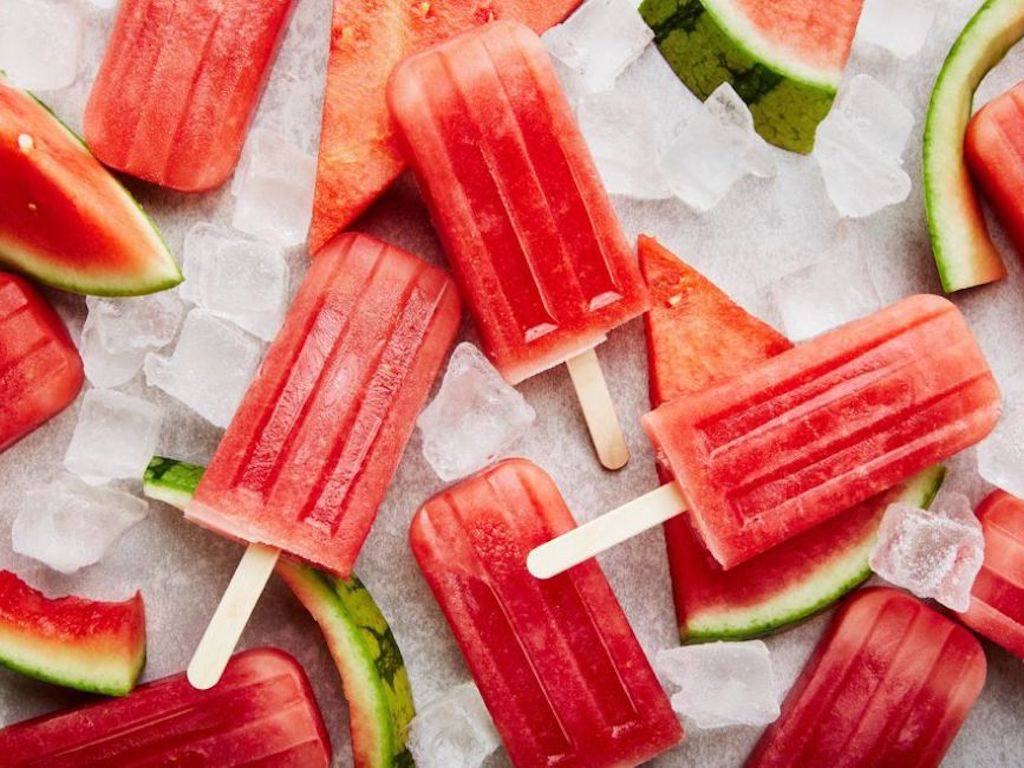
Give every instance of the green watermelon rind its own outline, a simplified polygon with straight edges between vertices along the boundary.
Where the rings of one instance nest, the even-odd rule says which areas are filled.
[[[701,99],[707,99],[719,85],[728,81],[749,106],[757,132],[768,142],[795,152],[808,153],[813,149],[817,126],[831,110],[842,72],[815,70],[768,48],[749,30],[744,31],[741,17],[724,0],[642,0],[640,14],[654,32],[659,50],[680,79]]]
[[[1017,0],[987,0],[970,20],[952,46],[934,85],[925,122],[923,151],[924,190],[928,225],[934,256],[944,290],[952,292],[999,280],[1006,275],[1005,266],[989,235],[978,197],[972,186],[963,151],[965,134],[972,112],[974,93],[983,78],[1024,34],[1024,4]]]
[[[872,572],[867,561],[878,531],[872,530],[869,536],[851,547],[846,547],[838,557],[812,575],[800,579],[800,583],[751,608],[718,609],[689,617],[685,626],[679,629],[684,645],[729,640],[746,640],[764,636],[802,621],[824,610],[869,579]],[[897,501],[927,508],[933,501],[945,478],[945,467],[937,466],[923,471],[886,496],[881,504],[887,505]]]
[[[357,768],[412,768],[414,760],[405,745],[408,726],[415,712],[411,688],[401,652],[389,625],[367,589],[356,576],[343,580],[290,560],[281,560],[277,567],[278,572],[321,628],[342,679],[344,694],[349,704],[354,758]],[[184,510],[204,472],[204,467],[155,456],[143,476],[144,495]]]

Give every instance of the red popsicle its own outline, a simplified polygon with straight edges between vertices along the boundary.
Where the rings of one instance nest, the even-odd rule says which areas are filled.
[[[842,606],[783,705],[781,717],[765,731],[745,765],[749,768],[818,768],[924,768],[938,766],[984,684],[987,666],[981,646],[970,632],[907,594],[893,589],[868,589],[857,593]]]
[[[539,581],[526,572],[525,557],[534,546],[576,526],[554,482],[540,468],[520,458],[503,462],[431,498],[415,515],[410,536],[413,552],[448,620],[516,768],[606,768],[636,765],[675,745],[683,735],[677,719],[598,564],[591,560],[551,580]]]
[[[238,654],[231,660],[218,687],[207,691],[196,691],[181,674],[141,686],[125,698],[111,699],[19,723],[0,730],[0,754],[5,768],[127,768],[131,766],[216,766],[220,768],[239,768],[258,765],[279,768],[326,768],[331,762],[330,742],[306,674],[293,658],[275,649],[255,649]]]

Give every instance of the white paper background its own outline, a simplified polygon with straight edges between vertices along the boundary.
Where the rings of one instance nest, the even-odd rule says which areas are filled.
[[[947,0],[923,51],[907,63],[858,46],[849,71],[872,73],[896,91],[918,118],[905,166],[915,182],[909,201],[861,221],[840,221],[829,205],[815,160],[777,151],[780,173],[774,180],[744,179],[713,212],[698,216],[676,201],[642,204],[616,200],[627,233],[649,232],[757,311],[766,285],[780,275],[843,249],[858,249],[869,257],[873,274],[888,298],[939,289],[926,232],[920,177],[920,136],[932,79],[947,48],[976,3],[969,0]],[[149,518],[129,532],[101,564],[65,578],[10,552],[10,523],[23,504],[23,490],[56,474],[75,423],[77,404],[0,457],[0,566],[14,569],[43,589],[120,600],[139,587],[146,598],[149,639],[148,680],[183,669],[241,553],[239,547],[184,522],[175,511],[154,503]],[[591,452],[567,376],[558,369],[526,382],[520,388],[539,415],[521,451],[553,474],[578,519],[586,520],[657,485],[649,447],[637,421],[647,407],[645,346],[639,321],[613,333],[600,352],[634,456],[627,469],[614,474],[602,471]],[[449,632],[412,559],[406,541],[407,524],[418,504],[441,487],[423,460],[415,435],[356,568],[390,620],[404,655],[420,705],[468,676]],[[330,13],[330,0],[300,0],[255,123],[280,132],[311,153],[316,147]],[[1009,766],[1024,763],[1024,665],[988,642],[989,681],[945,762],[952,766]],[[350,764],[347,713],[335,671],[315,625],[280,583],[271,585],[243,638],[243,646],[276,645],[291,651],[309,671],[334,742],[337,766]],[[675,643],[674,619],[661,533],[655,530],[602,557],[602,563],[648,653]],[[1001,283],[954,297],[968,316],[1003,383],[1020,365],[1024,343],[1024,280],[1016,256],[1008,256],[1010,276]],[[441,263],[442,259],[413,184],[406,177],[360,222],[359,227]],[[176,253],[190,225],[202,219],[229,224],[233,199],[227,188],[193,197],[147,188],[138,191]],[[690,734],[683,745],[655,761],[658,766],[731,766],[740,764],[758,734],[755,728]],[[160,452],[187,460],[206,461],[216,444],[219,432],[159,391],[148,391],[166,410]],[[0,722],[6,723],[85,700],[81,696],[0,670]],[[41,95],[76,129],[110,28],[110,14],[91,10],[80,78],[67,92]],[[782,691],[789,687],[825,623],[821,617],[770,640]],[[1024,77],[1024,54],[1017,48],[981,87],[980,104]],[[953,481],[977,499],[986,490],[971,478],[971,459],[956,461]],[[84,316],[84,301],[54,292],[50,295],[70,316]],[[305,256],[296,248],[291,263],[302,266]],[[142,392],[146,387],[137,379],[125,391]],[[490,764],[506,764],[499,753]]]

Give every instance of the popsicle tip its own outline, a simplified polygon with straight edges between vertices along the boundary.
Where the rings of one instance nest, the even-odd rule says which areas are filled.
[[[526,563],[528,572],[537,579],[545,580],[551,578],[559,573],[557,566],[552,563],[551,558],[546,556],[544,545],[540,545],[528,553]]]
[[[219,681],[223,670],[218,670],[205,662],[205,660],[194,658],[190,664],[186,672],[186,677],[191,686],[198,690],[207,690],[213,688]]]
[[[604,468],[612,471],[616,471],[621,469],[627,465],[630,459],[630,453],[628,447],[622,439],[621,441],[614,441],[610,444],[598,446],[598,457],[601,464]]]

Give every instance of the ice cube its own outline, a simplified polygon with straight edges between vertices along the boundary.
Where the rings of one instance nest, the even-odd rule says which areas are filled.
[[[281,326],[288,306],[290,274],[282,249],[278,246],[239,236],[227,229],[201,222],[190,230],[185,241],[183,269],[186,279],[181,288],[182,298],[234,323],[265,340],[272,340]]]
[[[206,310],[194,309],[187,315],[178,343],[170,357],[153,354],[147,355],[144,367],[148,384],[162,389],[194,410],[215,426],[227,427],[258,367],[262,353],[262,342]]]
[[[452,689],[417,712],[409,726],[408,745],[418,768],[477,768],[500,744],[500,738],[476,686],[470,681]]]
[[[881,308],[883,303],[870,272],[869,263],[859,251],[852,251],[812,264],[781,277],[769,286],[768,291],[772,306],[785,334],[793,341],[803,341]]]
[[[62,475],[57,480],[29,491],[12,527],[12,545],[15,552],[33,558],[62,573],[69,574],[99,561],[114,542],[128,529],[146,516],[148,503],[130,494],[106,487],[93,487],[70,475]]]
[[[612,89],[616,79],[631,63],[637,59],[654,38],[653,32],[642,19],[635,4],[629,0],[588,0],[563,23],[549,29],[542,37],[550,55],[581,75],[584,87],[588,92],[598,92]]]
[[[311,217],[316,166],[315,159],[291,144],[281,136],[264,130],[255,130],[250,133],[243,158],[232,182],[232,191],[236,198],[232,222],[234,228],[263,240],[287,246],[301,243],[305,241]]]
[[[93,389],[85,394],[75,430],[65,456],[64,466],[90,484],[99,485],[116,478],[141,479],[144,471],[156,450],[162,416],[160,408],[145,400],[113,390]]]
[[[19,88],[42,91],[58,90],[69,86],[76,80],[83,35],[82,15],[76,3],[71,0],[3,0],[0,4],[0,71],[5,72],[10,83]]]
[[[761,641],[742,642],[721,642],[673,648],[659,651],[655,658],[655,667],[660,675],[679,689],[670,697],[673,709],[700,729],[713,729],[736,725],[765,725],[775,720],[780,712],[768,647]]]
[[[977,446],[977,461],[979,474],[987,481],[1012,494],[1024,498],[1024,390],[1007,388],[1004,393],[1003,415],[992,433]]]
[[[969,607],[971,588],[984,560],[984,540],[980,523],[972,511],[969,500],[960,493],[941,492],[929,510],[902,503],[894,503],[887,508],[879,529],[878,537],[869,557],[870,566],[879,576],[924,598],[933,598],[954,611],[965,611]]]
[[[131,349],[116,353],[108,351],[102,342],[96,320],[97,314],[89,313],[83,327],[79,344],[79,351],[83,361],[85,373],[88,379],[95,387],[104,388],[116,387],[129,381],[141,370],[146,353],[146,349]]]
[[[694,113],[682,125],[660,161],[660,167],[673,194],[695,210],[706,211],[718,204],[736,182],[748,174],[769,178],[776,171],[771,151],[753,128],[753,121],[748,109],[729,84],[724,83],[707,99],[703,109]]]
[[[911,189],[911,180],[902,167],[901,156],[914,125],[914,116],[890,90],[867,75],[857,75],[840,96],[839,103],[818,127],[813,154],[821,169],[828,195],[836,209],[845,217],[858,218],[867,216],[906,199]]]
[[[421,413],[417,422],[421,431],[425,458],[440,478],[449,481],[463,477],[495,461],[526,433],[536,418],[535,412],[518,391],[507,383],[482,353],[472,344],[464,342],[456,346],[436,397]]]
[[[115,354],[135,350],[155,349],[165,346],[174,339],[184,316],[184,306],[177,291],[164,291],[145,296],[115,299],[87,296],[89,318],[99,335],[100,342],[105,350]]]
[[[863,7],[856,37],[858,43],[864,42],[884,49],[901,59],[906,59],[917,53],[923,45],[936,19],[938,0],[866,0]]]

